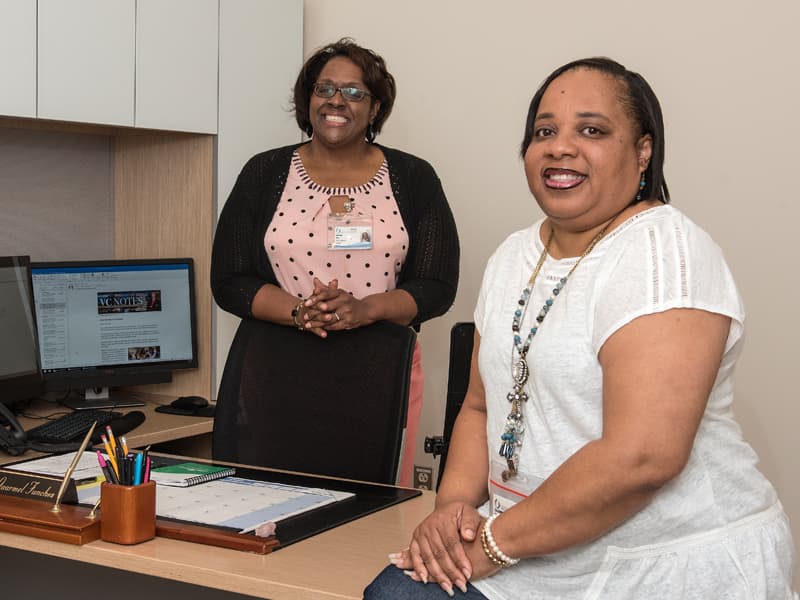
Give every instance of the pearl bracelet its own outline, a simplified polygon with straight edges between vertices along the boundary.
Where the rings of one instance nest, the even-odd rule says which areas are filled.
[[[502,568],[505,566],[505,563],[500,560],[492,551],[488,544],[485,530],[482,530],[481,535],[481,543],[483,550],[486,555],[495,566]]]
[[[517,564],[520,559],[510,557],[500,550],[491,532],[491,524],[497,518],[498,514],[494,514],[485,521],[481,534],[481,540],[484,551],[489,559],[496,565],[502,568],[509,567]]]

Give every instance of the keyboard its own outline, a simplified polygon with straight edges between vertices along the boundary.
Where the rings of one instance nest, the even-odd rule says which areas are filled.
[[[121,413],[107,410],[89,409],[90,410],[75,411],[46,422],[31,429],[26,432],[27,439],[30,441],[57,444],[82,440],[96,420],[95,434],[97,433],[114,419],[120,417]]]

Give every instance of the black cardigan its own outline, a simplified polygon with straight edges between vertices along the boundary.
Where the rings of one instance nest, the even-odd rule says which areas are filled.
[[[214,240],[211,265],[211,287],[216,301],[221,308],[243,318],[252,318],[252,299],[263,284],[268,283],[279,285],[268,259],[263,242],[265,234],[284,189],[289,170],[292,154],[301,144],[297,144],[258,153],[247,162],[238,177],[219,219]],[[391,186],[409,237],[409,249],[398,279],[397,288],[407,291],[415,300],[418,311],[412,325],[418,329],[420,323],[444,313],[454,301],[459,275],[459,243],[455,223],[439,179],[431,165],[423,160],[401,151],[379,146],[388,163]]]

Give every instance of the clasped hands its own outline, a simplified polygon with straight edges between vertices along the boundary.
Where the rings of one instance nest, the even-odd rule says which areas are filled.
[[[299,316],[305,330],[324,338],[328,331],[346,330],[364,326],[372,322],[369,318],[366,307],[363,301],[356,298],[350,293],[339,288],[337,279],[333,279],[327,285],[315,277],[313,281],[313,290],[310,296],[304,300]]]
[[[416,581],[435,582],[452,597],[454,586],[466,593],[466,581],[483,578],[496,572],[500,569],[490,561],[481,546],[480,535],[485,520],[475,508],[462,502],[452,502],[438,508],[417,526],[413,534],[409,547],[397,553],[388,555],[390,560],[396,567],[404,570],[407,575]]]

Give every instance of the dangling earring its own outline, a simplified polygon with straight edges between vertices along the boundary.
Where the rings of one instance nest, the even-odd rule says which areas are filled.
[[[639,190],[635,198],[636,203],[637,202],[642,200],[642,193],[646,186],[646,181],[645,174],[644,171],[641,175],[640,183],[639,186]]]
[[[365,138],[368,143],[373,143],[375,139],[376,135],[372,122],[370,122],[367,128]]]

